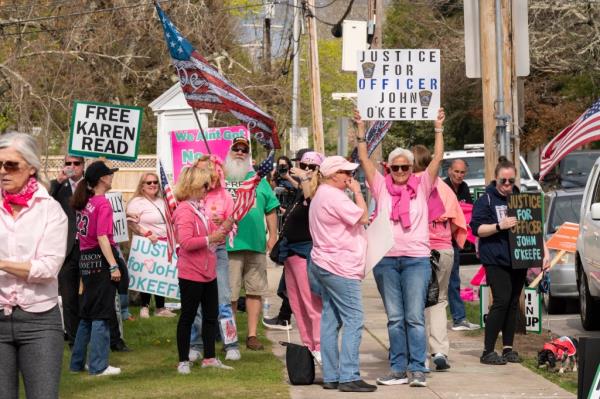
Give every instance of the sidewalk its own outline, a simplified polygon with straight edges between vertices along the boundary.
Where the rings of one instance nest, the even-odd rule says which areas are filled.
[[[484,366],[479,363],[482,347],[482,337],[467,337],[462,333],[449,330],[450,346],[449,360],[452,368],[447,372],[432,372],[427,375],[428,388],[412,388],[407,385],[393,386],[379,386],[375,393],[363,394],[372,399],[381,398],[417,398],[421,399],[440,398],[484,398],[488,399],[503,398],[548,398],[559,399],[577,397],[522,366],[517,364],[509,364],[505,366]],[[374,384],[377,377],[387,374],[389,370],[387,350],[389,344],[386,325],[387,321],[382,302],[371,273],[363,283],[363,301],[365,322],[360,353],[361,375],[367,382]],[[292,399],[322,398],[342,398],[341,392],[321,389],[322,376],[317,366],[316,384],[309,386],[290,386],[290,395]],[[287,332],[268,330],[267,337],[275,343],[287,340]],[[269,287],[276,287],[282,268],[269,268]],[[275,315],[281,302],[275,294],[269,298],[271,305],[271,313]],[[273,347],[274,354],[285,363],[285,349],[276,343]],[[292,342],[301,343],[293,321],[294,328],[290,333]]]

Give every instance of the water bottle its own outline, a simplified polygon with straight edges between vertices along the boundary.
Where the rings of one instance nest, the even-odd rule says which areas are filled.
[[[262,307],[263,318],[267,319],[269,318],[270,304],[268,300],[268,298],[263,298]]]

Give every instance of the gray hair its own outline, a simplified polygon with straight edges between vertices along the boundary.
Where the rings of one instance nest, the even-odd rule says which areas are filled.
[[[414,164],[414,156],[412,152],[408,150],[403,148],[397,147],[388,155],[388,164],[392,164],[393,160],[399,157],[403,157],[407,159],[410,164]]]
[[[9,147],[15,149],[24,158],[26,162],[36,170],[34,177],[39,181],[43,178],[40,173],[42,167],[39,155],[39,149],[36,140],[30,135],[23,133],[16,132],[6,133],[7,134],[0,135],[0,149],[9,148]],[[40,182],[44,183],[46,182],[42,181]]]

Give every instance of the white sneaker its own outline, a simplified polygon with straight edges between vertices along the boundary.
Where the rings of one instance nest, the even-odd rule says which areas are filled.
[[[188,357],[190,362],[195,362],[200,358],[202,357],[202,353],[199,351],[194,349],[190,349],[189,352]]]
[[[141,307],[140,312],[140,318],[144,319],[148,319],[150,317],[149,312],[149,308],[147,307]]]
[[[177,369],[178,373],[186,375],[191,373],[190,364],[190,362],[184,361],[183,362],[179,362]]]
[[[471,323],[467,320],[465,319],[458,323],[453,324],[452,328],[450,328],[454,331],[465,331],[476,330],[480,329],[480,325]]]
[[[321,352],[317,350],[313,350],[315,351],[311,351],[311,355],[312,354],[314,359],[319,366],[323,365],[322,364]]]
[[[113,367],[109,365],[103,372],[95,375],[96,376],[109,376],[118,375],[121,373],[121,369],[116,367]]]
[[[216,368],[226,370],[233,370],[233,367],[228,366],[224,364],[217,358],[212,358],[210,359],[204,359],[202,362],[202,368]]]
[[[225,360],[236,361],[240,360],[241,358],[241,354],[239,350],[237,349],[230,349],[226,351],[226,353]]]

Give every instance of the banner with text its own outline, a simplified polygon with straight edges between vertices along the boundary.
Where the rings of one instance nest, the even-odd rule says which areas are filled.
[[[509,230],[509,238],[511,262],[514,269],[542,267],[544,254],[543,225],[543,202],[542,195],[538,193],[523,193],[509,195],[508,202],[507,216],[512,216],[517,218],[517,224]]]
[[[367,120],[436,120],[440,102],[441,85],[440,80],[440,49],[385,49],[360,51],[358,55],[357,82],[358,106],[362,119]]]
[[[104,195],[109,201],[113,210],[113,228],[114,240],[116,243],[125,242],[129,240],[127,223],[126,218],[125,206],[124,205],[123,196],[121,192],[109,192]]]
[[[148,239],[140,236],[134,235],[132,241],[128,260],[129,282],[129,289],[135,291],[148,293],[178,299],[180,298],[176,263],[177,258],[175,253],[171,264],[167,258],[167,246],[166,242],[158,241],[155,245]]]
[[[170,132],[173,164],[173,169],[174,181],[176,181],[181,170],[184,166],[191,165],[197,159],[205,155],[209,154],[201,132],[197,129],[190,129],[188,130],[178,130]],[[219,156],[224,162],[233,140],[238,137],[244,137],[250,140],[250,135],[248,129],[241,124],[236,126],[210,128],[203,130],[212,154]]]
[[[542,330],[542,314],[541,297],[535,288],[525,288],[524,292],[525,314],[526,331],[541,334]],[[490,287],[486,285],[482,285],[480,287],[480,327],[485,328],[490,308],[492,304],[492,295]]]
[[[104,157],[117,160],[136,161],[138,154],[138,149],[143,109],[139,107],[126,106],[88,102],[76,101],[73,110],[70,131],[70,136],[68,154],[87,157]]]

